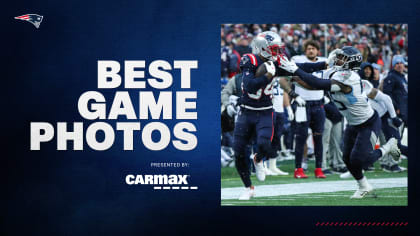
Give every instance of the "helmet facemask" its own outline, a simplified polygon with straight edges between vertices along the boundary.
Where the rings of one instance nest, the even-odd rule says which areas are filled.
[[[343,54],[339,50],[336,55],[334,59],[334,64],[332,65],[338,69],[347,69],[348,65],[347,63],[348,57]]]
[[[267,58],[269,60],[273,61],[277,61],[279,56],[283,54],[284,54],[284,46],[281,46],[276,44],[274,45],[268,46],[267,48],[263,48],[261,49],[267,53],[265,54],[269,56],[268,57],[264,57]]]
[[[340,49],[336,53],[334,60],[334,67],[338,70],[360,70],[360,65],[362,61],[362,57],[360,53],[360,52],[357,51],[357,53],[353,52],[349,55],[344,51]]]

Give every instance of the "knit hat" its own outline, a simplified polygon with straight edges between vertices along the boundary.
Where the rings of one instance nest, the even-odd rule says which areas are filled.
[[[395,55],[392,60],[392,67],[393,67],[398,63],[405,63],[404,57],[401,55]]]

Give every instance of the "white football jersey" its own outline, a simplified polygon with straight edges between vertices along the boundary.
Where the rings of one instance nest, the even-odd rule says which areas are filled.
[[[309,90],[299,86],[295,86],[295,91],[300,97],[306,101],[315,101],[320,100],[322,99],[324,95],[324,91],[322,90]],[[299,55],[291,58],[291,61],[293,61],[296,63],[314,63],[326,61],[326,57],[317,57],[317,61],[315,62],[310,61],[305,55]],[[320,77],[320,75],[318,74],[314,74],[317,72],[313,72],[314,76]]]
[[[332,99],[342,115],[347,119],[349,125],[359,125],[363,123],[369,119],[375,113],[371,106],[368,102],[368,98],[363,92],[363,88],[361,80],[359,76],[356,72],[347,70],[341,70],[335,72],[330,79],[335,80],[344,84],[351,87],[352,89],[351,93],[346,94],[340,91],[338,92],[331,92]],[[334,69],[332,69],[329,73],[325,73],[325,76],[329,76]]]
[[[284,91],[283,90],[280,86],[278,82],[278,78],[275,78],[275,82],[272,90],[273,96],[272,103],[273,101],[273,107],[275,112],[282,113],[284,112],[283,103],[283,95]]]

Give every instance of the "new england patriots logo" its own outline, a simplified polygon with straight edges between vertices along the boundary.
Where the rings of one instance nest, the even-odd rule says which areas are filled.
[[[274,40],[274,37],[270,35],[265,35],[265,39],[270,42]]]
[[[38,29],[42,21],[43,17],[43,16],[35,14],[27,14],[25,15],[14,17],[14,19],[22,20],[27,21],[31,23]]]

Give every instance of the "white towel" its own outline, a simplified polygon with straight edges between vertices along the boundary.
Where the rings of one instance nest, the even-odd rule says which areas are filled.
[[[306,111],[306,107],[304,106],[297,106],[296,112],[295,115],[296,122],[306,122],[307,120]]]

